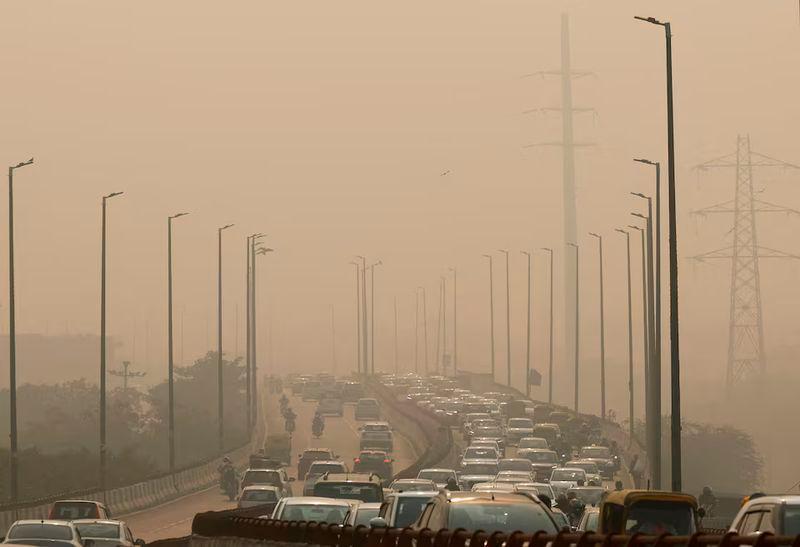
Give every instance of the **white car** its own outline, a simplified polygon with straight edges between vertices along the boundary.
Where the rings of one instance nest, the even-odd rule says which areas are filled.
[[[531,482],[529,483],[518,483],[514,485],[516,492],[525,493],[529,493],[537,496],[538,497],[543,495],[548,497],[551,501],[555,501],[555,495],[551,486],[546,483]]]
[[[507,444],[512,446],[518,444],[521,438],[531,436],[534,428],[534,422],[529,418],[510,418],[507,423],[506,430],[506,434]]]
[[[434,496],[439,495],[437,490],[425,492],[411,492],[395,493],[388,495],[382,505],[378,516],[370,521],[370,526],[375,527],[405,528],[412,525],[418,518],[427,504]]]
[[[546,439],[539,437],[524,437],[519,440],[518,448],[522,449],[526,448],[549,449],[548,443]]]
[[[72,522],[80,535],[82,540],[91,540],[94,545],[98,547],[123,547],[144,546],[144,541],[140,539],[135,539],[131,531],[125,523],[117,520],[85,519],[72,520]]]
[[[337,524],[350,524],[355,518],[358,501],[308,496],[282,498],[276,506],[271,516],[272,520],[288,521],[323,522]]]
[[[453,469],[433,468],[419,470],[417,478],[420,479],[425,479],[433,481],[438,489],[446,487],[448,480],[453,479],[458,485],[458,478],[457,474]]]
[[[764,496],[749,500],[741,508],[731,524],[730,531],[743,535],[752,535],[764,532],[770,532],[778,536],[795,536],[800,534],[800,496]]]
[[[45,545],[55,547],[84,547],[83,541],[73,522],[67,521],[45,520],[20,520],[13,523],[7,533],[3,543],[27,545]]]
[[[237,508],[246,508],[278,502],[282,497],[280,489],[274,486],[266,485],[253,485],[243,488],[239,496],[237,504]]]
[[[602,480],[599,468],[596,462],[592,460],[573,460],[565,463],[563,466],[573,468],[582,468],[586,473],[586,486],[591,480],[598,486],[602,485]]]
[[[561,467],[553,470],[550,479],[550,484],[556,496],[562,493],[566,494],[569,489],[578,486],[578,480],[586,482],[586,473],[584,469],[580,468],[575,468]]]
[[[410,492],[421,491],[425,492],[432,491],[437,491],[438,489],[437,485],[432,480],[426,479],[396,479],[389,485],[388,489],[397,492]]]

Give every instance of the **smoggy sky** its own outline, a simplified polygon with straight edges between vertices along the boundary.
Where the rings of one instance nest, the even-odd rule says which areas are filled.
[[[731,218],[692,219],[690,210],[733,198],[733,171],[699,175],[692,166],[735,150],[737,133],[750,133],[754,149],[800,165],[796,131],[800,117],[800,28],[796,2],[476,0],[291,2],[124,2],[16,0],[0,5],[0,165],[36,157],[36,165],[18,171],[15,185],[18,330],[25,332],[98,332],[100,196],[116,190],[126,194],[109,202],[109,332],[123,344],[116,357],[131,359],[136,332],[136,361],[155,380],[164,376],[166,317],[166,216],[183,210],[192,214],[174,223],[176,330],[184,316],[184,363],[216,343],[216,227],[236,223],[225,235],[225,346],[243,352],[245,234],[264,231],[277,252],[259,261],[261,362],[283,370],[331,368],[331,306],[335,308],[339,371],[355,366],[354,254],[385,263],[376,270],[376,359],[379,369],[393,366],[392,299],[398,298],[401,369],[413,368],[414,289],[426,286],[430,353],[433,361],[439,277],[454,265],[459,270],[459,365],[485,371],[488,361],[488,278],[482,253],[511,248],[512,350],[517,381],[523,378],[526,262],[519,250],[556,246],[556,391],[567,402],[572,374],[562,352],[561,217],[561,149],[526,145],[560,140],[560,115],[523,111],[560,105],[559,80],[522,75],[560,66],[560,13],[571,14],[573,67],[595,73],[574,82],[574,105],[597,110],[575,117],[576,139],[593,145],[577,152],[583,346],[587,409],[597,407],[598,307],[596,243],[586,232],[605,234],[609,406],[624,414],[627,364],[624,239],[612,229],[629,224],[642,205],[629,190],[652,192],[652,171],[631,161],[637,155],[666,161],[664,31],[633,19],[633,15],[652,15],[673,23],[683,358],[687,408],[703,393],[721,396],[726,358],[730,262],[696,266],[685,257],[726,245]],[[798,261],[763,261],[762,276],[766,335],[774,372],[788,371],[797,348]],[[756,172],[756,187],[763,199],[800,209],[800,170]],[[546,357],[546,254],[534,255],[534,366],[543,370]],[[759,239],[766,246],[797,253],[798,218],[773,214],[761,220]],[[505,268],[495,252],[497,367],[505,367]],[[634,299],[640,291],[638,237],[633,239]],[[3,332],[7,332],[7,293],[0,295]],[[30,380],[20,355],[20,382]],[[641,321],[635,301],[634,326]]]

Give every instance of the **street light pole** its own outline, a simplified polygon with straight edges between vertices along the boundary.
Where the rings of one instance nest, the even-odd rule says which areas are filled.
[[[172,473],[175,468],[175,428],[174,405],[174,350],[173,327],[173,271],[172,248],[172,221],[177,218],[187,215],[189,213],[183,212],[168,216],[168,228],[167,232],[168,240],[168,352],[168,435],[169,469]]]
[[[373,376],[375,373],[375,339],[374,324],[375,314],[374,271],[376,266],[382,265],[382,261],[380,260],[370,266],[370,274],[371,278],[370,282],[371,288],[371,294],[370,298],[371,302],[370,321],[370,333],[371,345],[370,349],[371,353],[370,360],[371,361],[370,368],[370,372]]]
[[[417,375],[419,371],[419,292],[418,288],[415,292],[415,342],[414,365],[414,370]]]
[[[9,312],[9,349],[10,383],[10,498],[12,503],[16,503],[18,499],[18,441],[17,418],[16,385],[16,340],[15,317],[14,242],[13,189],[13,178],[14,170],[31,164],[35,161],[32,158],[26,162],[22,162],[8,168],[8,191],[9,229],[8,233],[9,241],[9,302],[8,306]]]
[[[422,293],[422,308],[423,330],[423,344],[425,375],[427,378],[429,375],[428,343],[427,328],[427,319],[426,296],[426,291],[424,287],[417,287]]]
[[[527,251],[521,251],[527,258],[527,310],[526,333],[526,362],[525,389],[526,397],[530,397],[531,345],[531,253]]]
[[[568,243],[568,245],[573,247],[575,251],[576,274],[575,279],[575,343],[574,366],[575,370],[574,393],[574,411],[578,414],[579,406],[579,373],[580,369],[579,365],[580,349],[579,343],[580,325],[580,306],[579,291],[580,287],[579,280],[579,245],[575,243]]]
[[[457,377],[458,371],[458,358],[457,360],[458,352],[457,329],[457,320],[458,316],[457,309],[457,270],[454,266],[448,269],[453,272],[453,377]]]
[[[398,375],[398,364],[399,360],[398,357],[398,319],[397,302],[397,298],[395,295],[394,300],[394,373]]]
[[[548,403],[553,404],[553,328],[554,324],[553,317],[553,252],[552,248],[541,248],[549,254],[549,341],[548,364]]]
[[[668,139],[668,195],[669,241],[670,293],[671,392],[671,473],[672,491],[681,491],[682,487],[681,411],[680,385],[679,321],[678,290],[677,230],[676,209],[675,159],[674,132],[673,75],[671,23],[661,22],[653,18],[636,18],[665,28],[666,64],[667,125]]]
[[[360,305],[360,274],[359,265],[357,261],[352,261],[349,263],[355,266],[355,291],[356,299],[355,297],[356,309],[356,338],[357,342],[356,346],[357,368],[357,372],[360,376],[361,370],[361,363],[362,359],[361,354],[361,327],[360,312],[361,314]]]
[[[107,420],[106,411],[106,333],[106,269],[107,219],[107,200],[120,195],[124,192],[114,192],[102,197],[101,244],[101,286],[100,319],[100,424],[100,488],[105,499],[106,491],[106,481],[107,469],[106,454],[107,450],[106,443],[106,424]]]
[[[362,334],[361,340],[362,344],[363,366],[363,373],[365,377],[368,375],[369,369],[368,339],[367,320],[366,271],[366,256],[358,255],[355,257],[361,260],[361,309],[362,313],[361,318],[362,322],[361,326]]]
[[[257,358],[257,302],[256,298],[257,292],[257,265],[256,256],[274,252],[274,249],[261,247],[255,248],[258,239],[265,236],[263,234],[259,234],[253,238],[252,243],[253,248],[252,255],[252,288],[251,292],[252,334],[252,349],[251,353],[252,357],[252,369],[251,373],[252,391],[252,415],[255,421],[257,416],[258,404],[258,388],[257,373],[258,369]]]
[[[251,431],[253,421],[253,417],[251,412],[252,398],[251,368],[252,366],[251,344],[252,340],[252,327],[251,323],[252,317],[251,308],[252,274],[252,248],[251,243],[253,235],[246,236],[246,354],[245,367],[247,419],[247,425],[248,431]]]
[[[650,366],[649,311],[647,299],[647,277],[646,258],[647,254],[646,239],[646,230],[641,227],[633,225],[629,225],[630,228],[635,229],[640,232],[641,240],[641,253],[642,261],[641,266],[642,288],[643,346],[644,377],[645,389],[645,422],[646,426],[645,443],[647,445],[650,406],[648,402],[650,395]]]
[[[510,289],[509,276],[510,278],[509,269],[509,250],[499,249],[498,252],[504,253],[506,258],[506,293],[507,307],[506,305],[507,319],[506,325],[507,327],[507,384],[510,388],[512,382],[511,377],[511,349],[510,326]]]
[[[490,329],[491,351],[491,369],[493,382],[496,381],[495,372],[495,359],[494,316],[493,293],[493,256],[488,254],[482,255],[489,260],[489,289],[490,300],[489,298],[490,306]]]
[[[217,349],[218,401],[218,447],[221,454],[224,450],[224,417],[223,372],[223,361],[222,357],[223,347],[222,335],[223,331],[222,322],[223,313],[222,306],[222,232],[227,229],[233,226],[233,224],[229,224],[222,227],[218,228],[218,310],[217,318],[218,322],[217,328],[218,340]]]
[[[604,311],[604,289],[603,266],[603,239],[601,235],[592,232],[590,235],[598,239],[599,259],[599,279],[600,301],[600,378],[601,403],[601,416],[604,420],[606,416],[606,403],[605,344]]]
[[[634,408],[634,394],[633,371],[633,346],[632,323],[632,303],[631,278],[630,232],[618,228],[614,230],[625,235],[626,239],[627,273],[627,293],[628,315],[628,340],[629,374],[628,388],[629,390],[629,436],[632,441],[634,438],[634,425],[635,421]]]

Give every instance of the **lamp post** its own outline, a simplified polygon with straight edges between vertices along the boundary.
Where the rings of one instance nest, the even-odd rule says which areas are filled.
[[[217,333],[218,337],[217,352],[218,394],[218,447],[221,454],[224,450],[224,411],[223,378],[223,346],[222,335],[223,331],[222,322],[223,315],[222,304],[222,232],[232,227],[234,224],[229,224],[222,227],[218,228],[218,296]]]
[[[104,497],[106,493],[106,478],[107,468],[106,455],[107,451],[106,442],[106,424],[107,420],[106,411],[106,310],[106,267],[107,225],[107,200],[120,195],[124,192],[114,192],[102,197],[101,244],[101,268],[100,323],[100,433],[100,444],[99,448],[100,456],[100,487]]]
[[[605,360],[605,339],[604,316],[604,290],[603,267],[603,239],[601,235],[591,232],[589,235],[598,239],[599,261],[599,279],[600,301],[600,374],[601,408],[601,416],[604,420],[606,416],[606,403]]]
[[[18,499],[18,441],[17,418],[16,385],[16,340],[15,317],[14,248],[13,191],[13,175],[15,170],[34,163],[34,158],[25,162],[21,162],[8,168],[8,192],[9,228],[8,232],[9,244],[9,301],[8,305],[9,313],[9,355],[10,387],[10,497],[11,503],[16,503]]]
[[[527,310],[526,333],[526,362],[525,389],[526,397],[530,397],[530,382],[531,330],[531,253],[527,251],[521,251],[521,253],[527,257]]]
[[[362,331],[362,337],[363,373],[366,378],[369,372],[369,356],[368,352],[369,342],[369,336],[367,326],[367,304],[366,281],[366,256],[358,255],[355,257],[361,260],[361,295],[362,323],[361,327]]]
[[[398,375],[398,361],[399,363],[398,354],[398,317],[397,302],[397,298],[395,295],[394,300],[394,373]]]
[[[630,228],[639,231],[641,239],[641,253],[642,261],[641,265],[642,293],[643,343],[643,357],[644,369],[645,391],[645,413],[649,412],[647,404],[647,398],[649,397],[650,369],[650,353],[649,330],[649,313],[647,299],[647,278],[646,257],[647,253],[646,240],[646,230],[641,227],[633,225],[629,225]]]
[[[505,254],[506,262],[506,296],[507,304],[506,308],[507,316],[507,320],[506,324],[507,328],[507,385],[511,387],[511,349],[510,326],[510,294],[509,271],[509,250],[500,249],[497,251]]]
[[[375,335],[374,328],[375,310],[374,275],[375,267],[382,265],[382,261],[378,259],[378,261],[370,265],[370,281],[371,289],[370,304],[371,308],[370,313],[370,336],[371,342],[370,353],[371,351],[370,360],[370,372],[373,376],[375,373]]]
[[[549,340],[548,363],[548,403],[552,405],[553,399],[553,314],[553,252],[552,248],[541,248],[549,254]]]
[[[349,263],[355,266],[355,288],[356,320],[356,341],[357,373],[361,374],[361,363],[362,359],[361,350],[361,321],[360,316],[361,312],[360,301],[360,274],[359,265],[357,261],[352,261]]]
[[[414,370],[417,375],[419,371],[419,292],[418,288],[415,292],[415,342],[414,365]]]
[[[668,194],[669,240],[670,296],[671,403],[671,485],[673,491],[682,491],[681,412],[680,385],[679,320],[678,295],[678,274],[677,243],[675,164],[673,86],[673,72],[671,34],[671,26],[669,22],[661,22],[654,18],[636,18],[663,27],[665,31],[666,59],[666,84],[668,151]]]
[[[485,253],[483,256],[488,259],[489,269],[489,279],[490,327],[491,355],[491,369],[493,382],[496,381],[495,374],[495,357],[494,316],[493,293],[493,256]]]
[[[174,350],[173,327],[173,271],[172,248],[172,221],[177,218],[187,215],[186,211],[169,216],[167,217],[168,261],[168,345],[168,433],[169,469],[172,473],[175,468],[175,428],[174,405]]]
[[[426,291],[424,287],[418,287],[422,294],[422,308],[423,330],[423,346],[425,374],[426,378],[429,374],[428,346],[427,327],[427,319],[426,296]]]
[[[253,278],[253,247],[255,240],[266,236],[261,233],[251,234],[246,239],[246,312],[247,316],[246,323],[246,393],[247,417],[248,432],[252,429],[254,418],[252,410],[253,390],[252,374],[253,362],[253,341],[254,337],[253,320],[253,294],[252,290]]]
[[[579,361],[580,354],[579,352],[580,348],[579,343],[580,309],[579,288],[580,290],[579,277],[579,245],[575,243],[568,243],[568,245],[573,247],[575,251],[576,274],[575,279],[575,343],[574,366],[575,370],[574,393],[574,411],[578,414],[579,406],[579,374],[580,370]]]
[[[256,298],[257,292],[257,265],[256,256],[263,255],[275,252],[273,248],[255,247],[259,236],[253,238],[252,242],[253,248],[252,257],[252,288],[251,292],[252,334],[251,340],[252,346],[251,354],[252,358],[252,369],[251,373],[252,391],[252,415],[255,419],[257,415],[258,403],[258,390],[257,373],[258,369],[257,358],[257,302]]]
[[[616,231],[624,235],[626,239],[627,277],[628,332],[629,382],[628,380],[629,398],[629,436],[632,442],[634,438],[634,425],[635,421],[634,408],[633,358],[632,312],[631,272],[630,237],[630,233],[623,229],[617,228]]]
[[[453,267],[448,268],[453,274],[453,377],[457,377],[458,371],[458,361],[457,357],[458,353],[457,328],[457,320],[458,316],[457,309],[457,269]]]

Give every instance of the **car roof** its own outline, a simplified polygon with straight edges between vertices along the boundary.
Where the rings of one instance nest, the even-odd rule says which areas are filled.
[[[800,505],[800,495],[774,495],[770,496],[761,496],[747,501],[743,507],[747,507],[761,503],[787,504],[796,505]]]
[[[437,495],[439,491],[437,488],[436,490],[426,491],[415,491],[393,492],[387,495],[387,497],[404,498],[431,498]]]
[[[85,503],[103,506],[105,505],[102,502],[94,500],[78,499],[64,499],[62,500],[58,500],[54,502],[54,504],[65,503]]]
[[[245,473],[253,471],[256,472],[265,472],[263,471],[279,473],[281,470],[281,468],[261,468],[255,467],[257,468],[249,468],[245,470]]]
[[[306,452],[332,452],[332,450],[328,448],[320,447],[310,447],[303,450],[304,454]]]
[[[250,485],[243,488],[242,491],[247,490],[252,490],[273,491],[280,491],[279,487],[268,485]]]
[[[370,473],[327,473],[323,476],[323,480],[333,482],[367,482],[374,483],[377,475]]]
[[[16,521],[11,525],[30,524],[39,524],[54,525],[72,527],[73,523],[72,521],[59,520],[39,519],[25,519]]]
[[[450,472],[454,473],[455,471],[454,469],[446,468],[425,468],[420,470],[420,474],[422,472]]]
[[[498,461],[503,462],[528,462],[531,461],[525,458],[503,458]]]
[[[477,504],[489,502],[506,503],[517,503],[522,504],[534,501],[526,497],[515,493],[505,492],[451,492],[447,495],[451,503],[464,504]]]
[[[467,458],[466,461],[470,464],[492,464],[496,465],[498,464],[498,460],[494,459],[478,458]]]
[[[291,497],[285,498],[285,502],[284,505],[325,505],[346,506],[351,506],[356,500],[349,500],[323,497],[309,496],[298,496],[296,497]]]
[[[402,478],[400,479],[395,479],[391,484],[426,484],[432,482],[430,479],[418,478]]]
[[[310,464],[310,467],[326,465],[331,465],[336,464],[344,466],[343,462],[339,460],[316,460]]]
[[[74,524],[86,524],[90,523],[101,524],[107,524],[120,525],[124,524],[123,522],[118,520],[112,519],[75,519],[71,521]]]

